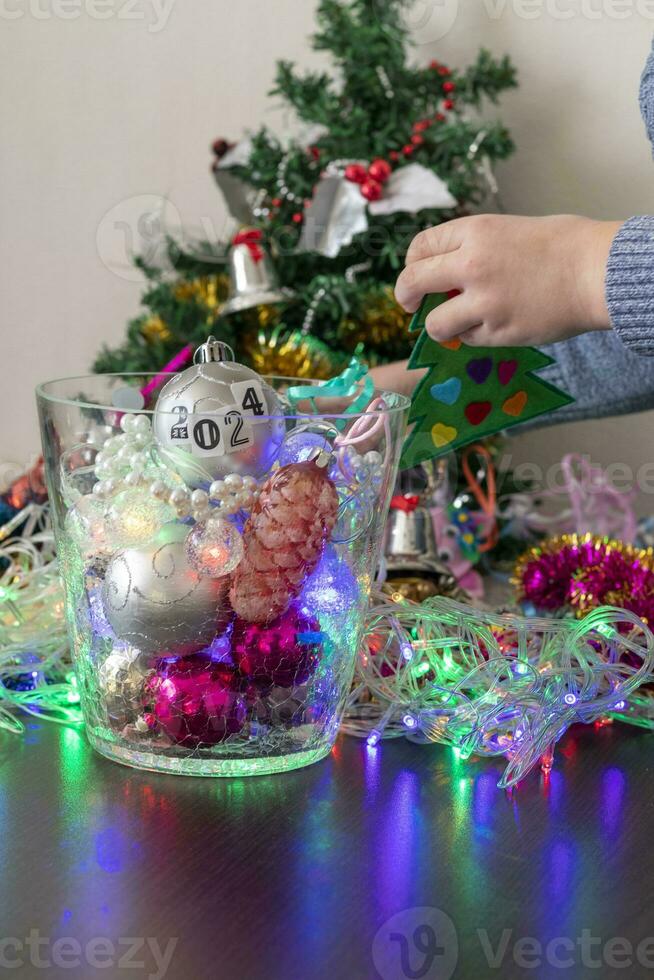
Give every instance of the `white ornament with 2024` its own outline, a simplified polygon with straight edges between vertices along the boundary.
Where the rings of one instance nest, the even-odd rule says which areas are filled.
[[[189,487],[199,487],[233,474],[258,478],[266,474],[276,459],[284,436],[285,426],[283,409],[273,389],[253,370],[235,362],[229,347],[211,337],[196,351],[193,366],[172,378],[162,389],[155,408],[153,426],[156,442],[167,463],[173,467]]]

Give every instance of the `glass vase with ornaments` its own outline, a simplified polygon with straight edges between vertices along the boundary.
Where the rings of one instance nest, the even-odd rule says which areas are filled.
[[[212,337],[197,349],[192,367],[164,378],[104,375],[47,382],[36,390],[60,566],[66,591],[67,620],[88,738],[104,756],[129,765],[171,773],[225,776],[285,771],[319,760],[332,749],[352,678],[408,412],[408,400],[394,393],[375,391],[361,371],[324,384],[262,377],[238,362],[229,347]]]

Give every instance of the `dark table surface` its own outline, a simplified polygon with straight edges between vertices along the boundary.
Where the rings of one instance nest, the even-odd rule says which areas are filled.
[[[332,756],[311,768],[283,775],[227,780],[162,776],[123,768],[94,754],[79,730],[32,722],[24,739],[2,735],[0,750],[0,975],[40,978],[166,977],[170,980],[333,980],[380,977],[386,980],[502,977],[654,977],[654,884],[652,735],[620,726],[571,731],[562,744],[551,775],[532,774],[511,795],[495,789],[502,765],[493,761],[463,762],[452,749],[395,741],[371,750],[357,740],[341,737]]]

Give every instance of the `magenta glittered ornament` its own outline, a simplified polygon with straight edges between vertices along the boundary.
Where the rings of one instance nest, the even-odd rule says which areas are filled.
[[[517,563],[513,581],[520,600],[530,602],[539,610],[557,612],[572,611],[580,618],[601,605],[610,605],[625,609],[638,615],[647,623],[654,623],[654,557],[651,552],[639,549],[627,544],[587,534],[583,536],[569,535],[548,539],[524,554]]]
[[[232,637],[232,655],[235,665],[244,677],[260,686],[293,687],[305,683],[315,671],[323,649],[324,637],[317,620],[305,613],[294,604],[284,614],[271,624],[263,625],[247,622],[241,619],[235,620]]]
[[[145,685],[143,695],[143,707],[148,724],[155,730],[163,731],[175,744],[190,748],[214,745],[241,731],[245,722],[247,711],[246,701],[240,690],[240,679],[227,665],[202,656],[193,656],[160,663]]]

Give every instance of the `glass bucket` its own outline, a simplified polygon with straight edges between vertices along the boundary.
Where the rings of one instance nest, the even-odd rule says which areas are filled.
[[[300,767],[323,758],[332,749],[350,688],[408,415],[409,400],[393,392],[369,392],[362,383],[348,397],[328,397],[304,380],[302,396],[288,397],[293,379],[262,379],[279,414],[262,414],[256,391],[247,412],[203,411],[200,419],[161,398],[154,411],[141,408],[149,379],[139,375],[102,375],[51,381],[36,389],[44,456],[73,657],[89,741],[101,754],[129,766],[184,775],[221,776],[271,773]],[[190,425],[198,453],[172,446],[167,436],[187,436]],[[223,455],[211,454],[221,431]]]

